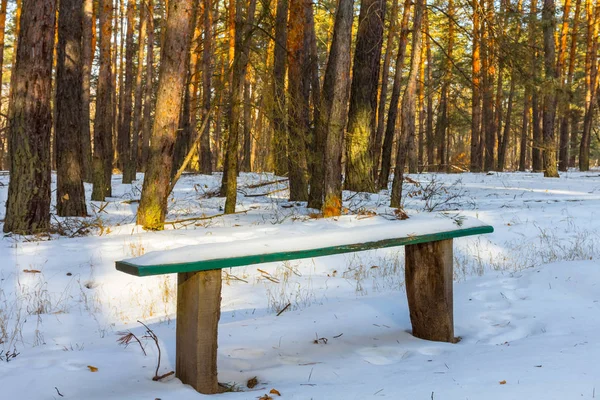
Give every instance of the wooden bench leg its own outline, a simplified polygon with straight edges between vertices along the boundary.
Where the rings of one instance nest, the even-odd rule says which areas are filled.
[[[221,290],[221,270],[214,270],[191,273],[178,273],[176,337],[176,376],[185,384],[189,384],[200,393],[207,394],[217,394],[219,390],[217,374],[218,323],[220,318]]]
[[[413,336],[427,340],[449,342],[455,342],[453,322],[453,241],[452,239],[419,244],[405,246],[405,279],[411,323],[413,330]]]

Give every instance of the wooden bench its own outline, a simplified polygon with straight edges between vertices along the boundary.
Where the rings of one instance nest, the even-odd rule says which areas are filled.
[[[217,377],[217,329],[220,316],[221,269],[255,264],[311,258],[399,246],[405,246],[405,281],[413,336],[427,340],[454,342],[453,311],[453,239],[456,238],[493,232],[493,228],[475,219],[429,214],[425,216],[416,216],[404,221],[389,221],[379,217],[362,220],[346,218],[341,221],[321,220],[314,222],[279,225],[262,237],[218,243],[207,243],[170,250],[149,253],[137,258],[116,262],[116,269],[135,276],[146,276],[178,273],[176,340],[176,376],[202,393],[210,394],[219,392]]]

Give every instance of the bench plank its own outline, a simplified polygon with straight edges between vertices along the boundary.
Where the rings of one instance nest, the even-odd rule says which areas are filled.
[[[116,262],[116,269],[135,276],[147,276],[188,272],[204,271],[257,264],[311,258],[369,250],[402,246],[446,240],[462,237],[489,233],[493,233],[493,227],[485,225],[452,230],[437,233],[402,237],[362,243],[358,243],[304,250],[255,254],[245,256],[196,261],[192,260],[182,263],[147,265],[141,265],[134,262],[134,260]],[[232,242],[230,246],[241,246],[245,241]],[[202,244],[206,246],[209,250],[209,244]]]

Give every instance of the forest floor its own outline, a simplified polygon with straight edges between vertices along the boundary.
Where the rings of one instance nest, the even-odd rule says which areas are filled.
[[[219,381],[230,385],[234,391],[213,397],[221,399],[256,399],[276,389],[283,399],[355,399],[378,398],[403,399],[592,399],[600,395],[600,170],[587,173],[562,173],[560,179],[543,179],[542,174],[522,173],[410,175],[404,186],[406,211],[411,215],[432,211],[457,210],[463,215],[476,217],[495,228],[494,234],[455,240],[455,333],[463,339],[457,344],[430,342],[412,338],[403,278],[403,249],[391,249],[225,270],[219,338]],[[157,335],[161,353],[159,376],[175,369],[175,276],[138,278],[115,271],[114,262],[149,252],[195,244],[248,239],[266,234],[276,224],[304,224],[311,216],[305,205],[287,202],[287,183],[269,174],[243,174],[239,179],[240,193],[236,215],[220,216],[225,200],[216,196],[221,176],[184,175],[169,202],[167,231],[146,233],[133,224],[142,180],[132,185],[120,185],[120,175],[113,176],[114,197],[107,203],[88,202],[89,219],[52,219],[56,233],[45,237],[9,237],[0,238],[0,375],[0,399],[195,399],[204,397],[171,375],[159,382],[154,381],[158,352],[155,343],[147,337],[142,321]],[[343,193],[349,218],[373,218],[372,213],[391,215],[387,190],[377,195]],[[0,219],[4,218],[9,176],[0,175]],[[129,331],[138,336],[147,356],[135,341],[125,348],[116,341]],[[250,390],[245,383],[255,376],[258,384]],[[88,199],[92,187],[86,184]]]

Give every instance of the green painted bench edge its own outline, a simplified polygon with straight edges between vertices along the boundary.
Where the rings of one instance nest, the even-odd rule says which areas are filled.
[[[493,226],[485,226],[474,227],[417,236],[413,236],[370,242],[313,249],[255,255],[180,263],[149,265],[137,265],[131,262],[121,261],[116,261],[116,270],[135,276],[149,276],[176,273],[204,271],[272,262],[311,258],[369,250],[425,243],[481,234],[493,233]]]

